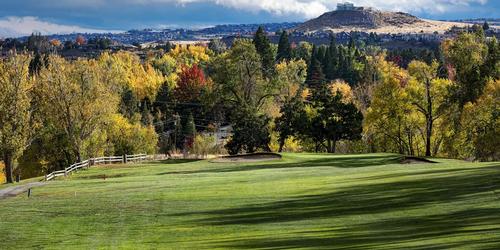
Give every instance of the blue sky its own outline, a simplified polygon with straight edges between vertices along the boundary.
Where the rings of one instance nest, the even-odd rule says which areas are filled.
[[[204,27],[216,24],[231,23],[252,23],[300,21],[315,17],[329,10],[334,10],[338,0],[14,0],[5,0],[1,2],[0,15],[0,37],[22,35],[36,31],[44,33],[66,33],[76,31],[93,32],[127,30],[135,28],[188,27]],[[485,17],[500,18],[500,0],[350,0],[357,5],[369,6],[385,10],[405,11],[423,18],[436,19],[452,19]]]

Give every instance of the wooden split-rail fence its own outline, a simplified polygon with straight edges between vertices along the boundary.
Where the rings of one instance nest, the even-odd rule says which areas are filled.
[[[145,154],[137,154],[135,155],[111,156],[93,158],[77,163],[73,164],[67,168],[63,170],[55,171],[49,174],[45,175],[45,180],[48,181],[60,176],[67,176],[73,172],[82,169],[87,169],[91,167],[91,166],[105,164],[121,163],[125,164],[131,162],[140,162],[145,160],[149,157]]]

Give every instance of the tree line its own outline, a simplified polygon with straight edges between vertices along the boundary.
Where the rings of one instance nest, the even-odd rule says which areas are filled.
[[[336,43],[333,38],[329,45],[315,46],[305,42],[297,44],[289,43],[287,31],[282,31],[278,45],[270,43],[263,29],[259,27],[253,39],[236,39],[230,48],[217,39],[208,45],[170,46],[148,52],[145,59],[129,52],[105,53],[94,59],[67,60],[52,53],[13,53],[0,60],[0,151],[6,167],[7,182],[12,182],[14,168],[24,176],[34,176],[65,167],[76,161],[103,155],[184,151],[226,150],[231,154],[260,151],[309,151],[334,153],[393,152],[410,155],[437,156],[481,160],[499,160],[499,135],[498,102],[500,91],[499,41],[485,37],[482,29],[462,34],[453,39],[443,41],[439,49],[431,53],[419,51],[388,52],[376,47],[357,45],[355,39],[345,45]],[[213,140],[213,134],[223,125],[232,125],[232,135],[223,149]]]

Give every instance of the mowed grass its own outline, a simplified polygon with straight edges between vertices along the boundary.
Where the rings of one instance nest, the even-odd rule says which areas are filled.
[[[300,248],[321,249],[431,249],[453,248],[474,249],[500,249],[500,163],[472,163],[453,160],[440,160],[435,164],[400,164],[398,155],[380,154],[339,156],[316,154],[285,154],[283,160],[261,163],[211,163],[207,161],[170,161],[123,166],[96,167],[76,174],[67,179],[57,180],[43,187],[34,188],[32,198],[24,195],[0,201],[0,249],[46,248],[51,249],[201,249],[205,248],[276,249]]]

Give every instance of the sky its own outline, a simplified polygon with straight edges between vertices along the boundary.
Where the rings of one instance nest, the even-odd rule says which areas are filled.
[[[335,10],[337,2],[344,0],[14,0],[0,0],[0,37],[12,37],[28,35],[34,32],[40,32],[44,34],[57,34],[77,32],[118,32],[132,29],[153,28],[201,28],[221,24],[257,23],[303,21],[316,17],[327,11]],[[381,10],[400,11],[407,12],[422,18],[441,20],[446,20],[483,17],[490,18],[500,18],[500,0],[349,0],[356,5],[374,7]]]

